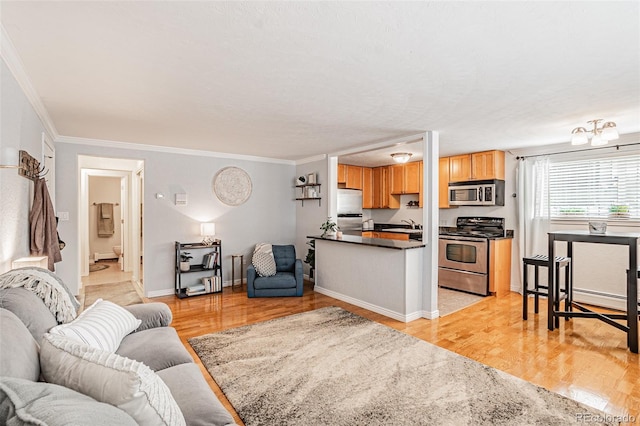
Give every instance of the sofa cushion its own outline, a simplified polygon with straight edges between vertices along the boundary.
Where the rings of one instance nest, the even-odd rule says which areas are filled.
[[[272,276],[276,274],[276,264],[275,262],[271,244],[264,243],[260,243],[256,245],[252,258],[252,263],[255,269],[259,276],[265,277]]]
[[[231,415],[217,398],[207,383],[198,366],[192,363],[175,366],[161,371],[157,373],[172,391],[178,405],[183,413],[188,426],[196,426],[223,425],[236,424]]]
[[[50,329],[58,324],[54,316],[45,305],[39,297],[32,292],[23,288],[0,289],[0,307],[7,309],[15,314],[29,330],[34,339],[39,342],[44,334]]]
[[[274,257],[277,267],[277,272],[281,272],[283,271],[290,272],[294,272],[294,267],[296,260],[296,256],[295,247],[292,245],[273,245],[273,253]]]
[[[149,303],[141,303],[122,307],[133,314],[136,318],[141,320],[141,324],[135,331],[137,332],[156,327],[166,327],[170,325],[172,321],[172,313],[168,306],[164,303],[158,302],[153,302]]]
[[[254,285],[253,283],[255,289],[280,289],[295,288],[297,284],[296,279],[294,274],[290,272],[278,272],[275,276],[269,277],[257,277],[254,281]]]
[[[85,425],[89,423],[93,426],[136,426],[135,420],[123,411],[111,405],[99,402],[82,394],[58,385],[15,378],[4,377],[0,379],[0,424],[11,425],[39,425],[56,426]]]
[[[74,320],[69,323],[63,324],[52,328],[49,332],[53,334],[61,335],[86,344],[92,347],[110,352],[115,352],[126,335],[134,331],[141,324],[140,320],[135,318],[129,311],[109,301],[98,299],[90,307],[85,310]]]
[[[166,327],[160,327],[130,334],[123,339],[116,353],[122,356],[140,361],[155,371],[158,371],[169,367],[183,363],[193,363],[193,359],[181,341],[174,328]]]
[[[102,402],[111,404],[125,411],[141,425],[184,425],[185,421],[179,408],[166,385],[150,368],[140,362],[88,346],[65,337],[47,333],[42,339],[40,357],[42,375],[47,382],[61,385],[75,390]]]
[[[40,367],[37,343],[21,320],[13,313],[8,310],[0,308],[0,328],[2,339],[0,346],[0,376],[15,377],[35,381],[39,380],[40,372]]]

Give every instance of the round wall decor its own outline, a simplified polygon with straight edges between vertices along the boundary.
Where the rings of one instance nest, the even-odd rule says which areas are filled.
[[[223,203],[230,206],[237,206],[243,204],[250,197],[252,190],[252,182],[250,176],[243,170],[237,167],[229,166],[218,171],[213,180],[213,190],[218,199]]]

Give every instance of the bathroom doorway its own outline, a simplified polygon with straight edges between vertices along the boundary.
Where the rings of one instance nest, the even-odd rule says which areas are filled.
[[[143,160],[119,159],[99,157],[79,156],[80,181],[79,214],[79,231],[81,247],[80,254],[80,265],[82,280],[82,286],[99,284],[118,283],[129,281],[135,284],[139,293],[143,294],[142,271],[143,248],[142,241],[143,195],[142,197],[144,164]]]

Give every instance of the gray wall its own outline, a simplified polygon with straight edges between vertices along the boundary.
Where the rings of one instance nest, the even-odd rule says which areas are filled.
[[[0,274],[11,268],[11,260],[30,255],[29,238],[29,224],[28,217],[33,198],[33,182],[18,175],[17,169],[0,169]],[[7,147],[26,151],[38,160],[42,161],[42,134],[44,127],[32,106],[2,59],[0,71],[1,96],[0,111],[0,151]],[[65,249],[62,253],[64,259],[67,253]]]
[[[295,177],[302,176],[306,176],[310,173],[316,173],[316,182],[321,184],[321,195],[322,199],[320,203],[315,200],[306,200],[303,207],[301,201],[296,201],[296,249],[297,257],[304,260],[307,254],[309,247],[307,243],[310,239],[306,236],[322,234],[320,225],[326,221],[328,214],[328,206],[329,182],[327,174],[328,172],[328,162],[326,158],[321,160],[300,164],[296,168],[296,173]],[[303,263],[305,274],[309,274],[309,265]],[[296,188],[295,198],[301,196],[300,189]],[[294,178],[291,185],[295,185]],[[336,222],[336,217],[332,219]]]
[[[60,234],[67,243],[66,258],[59,269],[60,277],[76,291],[80,281],[78,258],[78,186],[77,155],[85,155],[144,160],[145,175],[144,202],[144,292],[149,297],[172,293],[174,286],[174,242],[201,242],[200,222],[216,222],[216,238],[223,240],[223,279],[228,282],[231,277],[231,254],[245,254],[245,269],[251,258],[251,254],[256,243],[265,242],[276,244],[294,244],[296,213],[293,192],[293,185],[296,169],[294,164],[254,161],[131,149],[109,148],[90,145],[66,143],[57,143],[57,210],[70,212],[70,221],[60,223]],[[252,179],[253,191],[248,201],[240,206],[232,207],[222,204],[212,192],[212,181],[218,170],[228,166],[237,166],[246,171]],[[187,193],[189,203],[185,206],[175,206],[175,193]],[[156,200],[155,193],[163,193],[165,198]]]

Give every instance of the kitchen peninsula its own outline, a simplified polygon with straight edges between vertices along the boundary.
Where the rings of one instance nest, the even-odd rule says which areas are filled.
[[[405,241],[344,235],[340,238],[312,236],[307,237],[315,239],[315,258],[316,274],[315,291],[373,311],[403,322],[409,322],[422,317],[421,301],[422,297],[422,277],[424,250],[425,245],[419,241]]]

